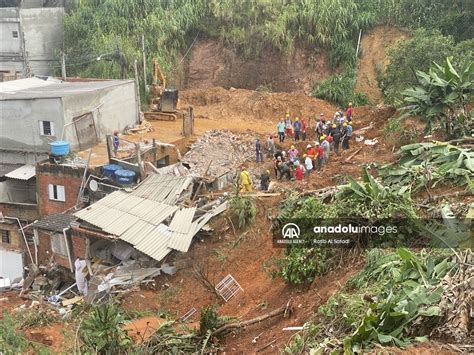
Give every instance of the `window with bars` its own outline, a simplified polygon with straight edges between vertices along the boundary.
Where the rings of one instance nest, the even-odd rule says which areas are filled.
[[[7,230],[2,230],[0,231],[1,235],[2,243],[6,244],[10,244],[10,232]]]
[[[54,123],[50,121],[39,121],[40,127],[40,134],[44,136],[53,136],[55,135],[54,128]]]

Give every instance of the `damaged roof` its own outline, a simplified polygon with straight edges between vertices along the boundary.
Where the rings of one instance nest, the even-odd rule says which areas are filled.
[[[178,200],[183,191],[187,189],[193,181],[193,177],[180,177],[169,175],[163,175],[153,174],[144,180],[133,192],[134,195],[155,201],[170,204],[175,204]]]
[[[31,227],[34,228],[46,230],[54,232],[62,232],[64,229],[69,227],[71,222],[75,221],[77,219],[74,215],[68,214],[53,214],[44,217],[32,224]]]
[[[177,204],[183,192],[188,188],[194,179],[186,177],[182,178],[168,175],[151,175],[137,188],[131,192],[117,191],[110,194],[86,208],[73,214],[78,218],[132,245],[138,250],[158,261],[162,260],[172,249],[184,252],[188,251],[193,238],[210,219],[227,208],[227,203],[225,202],[195,220],[196,207],[180,208]],[[173,217],[169,225],[164,223],[169,217]]]

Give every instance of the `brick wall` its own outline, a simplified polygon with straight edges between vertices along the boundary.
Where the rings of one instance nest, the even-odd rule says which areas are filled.
[[[69,270],[70,268],[69,261],[68,257],[60,254],[54,253],[52,249],[52,236],[53,232],[38,230],[39,243],[38,250],[38,259],[40,264],[46,265],[50,261],[52,256],[54,257],[54,261],[59,265]],[[68,238],[70,241],[69,245],[72,259],[73,263],[77,257],[85,258],[86,245],[85,238],[78,236],[70,236],[71,231],[68,232]]]
[[[21,232],[18,231],[19,227],[16,221],[13,223],[0,223],[0,231],[8,231],[9,238],[11,243],[2,243],[1,232],[0,235],[0,248],[11,251],[22,251],[24,243],[22,240]]]
[[[82,180],[84,169],[82,168],[75,168],[53,164],[44,163],[37,166],[37,174],[38,208],[40,216],[43,216],[55,213],[60,213],[74,206],[76,203]],[[65,202],[49,200],[49,184],[64,186],[65,192]]]
[[[35,204],[24,204],[8,203],[2,202],[0,205],[0,212],[2,212],[4,216],[20,218],[25,220],[32,221],[36,220],[39,216],[38,211],[38,206]]]

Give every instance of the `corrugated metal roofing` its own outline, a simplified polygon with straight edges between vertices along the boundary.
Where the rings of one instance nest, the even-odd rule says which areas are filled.
[[[142,238],[140,242],[134,246],[135,248],[156,260],[162,260],[167,254],[171,252],[171,248],[168,247],[169,241],[171,237],[171,233],[166,225],[160,224],[143,238]]]
[[[197,208],[183,208],[176,212],[180,208],[174,205],[183,191],[188,188],[193,178],[182,178],[171,176],[153,175],[136,189],[130,193],[122,191],[115,191],[88,207],[73,214],[77,217],[131,244],[138,250],[159,261],[163,259],[172,249],[187,252],[194,236],[212,217],[224,211],[228,207],[226,202],[192,222]],[[175,214],[169,226],[162,223],[169,217]]]
[[[167,175],[161,175],[155,174],[150,176],[141,183],[132,193],[133,195],[152,200],[169,204],[171,205],[176,203],[180,195],[192,182],[192,177],[179,177]]]
[[[191,208],[184,208],[176,212],[170,224],[169,228],[172,232],[176,232],[184,234],[188,233],[190,229],[196,209],[195,207]]]
[[[36,170],[35,166],[31,165],[24,165],[6,174],[5,177],[13,179],[24,180],[28,180],[36,176]]]

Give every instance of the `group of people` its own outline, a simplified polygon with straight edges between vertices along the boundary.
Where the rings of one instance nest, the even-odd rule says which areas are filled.
[[[273,167],[276,179],[301,180],[310,176],[313,171],[320,173],[324,165],[328,163],[330,152],[334,151],[339,156],[341,146],[343,150],[349,149],[353,130],[353,110],[351,102],[346,112],[337,111],[329,120],[321,113],[314,128],[315,138],[314,144],[307,144],[303,152],[299,152],[293,144],[288,151],[277,148],[274,140],[276,136],[270,134],[265,145],[269,157],[273,158]],[[293,138],[295,142],[306,141],[309,126],[305,120],[296,118],[293,122],[288,114],[279,122],[277,127],[279,142],[282,143],[287,139]],[[240,177],[242,191],[252,191],[252,182],[248,170],[243,168]],[[256,163],[264,161],[264,149],[262,143],[258,137],[255,144],[256,154]],[[261,190],[267,190],[270,182],[270,170],[265,170],[260,176]]]

